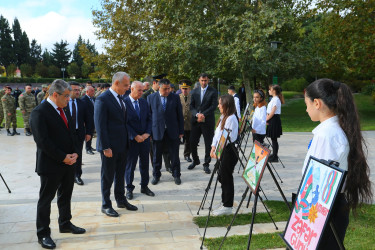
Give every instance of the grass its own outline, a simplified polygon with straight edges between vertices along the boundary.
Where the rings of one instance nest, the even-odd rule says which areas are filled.
[[[282,201],[263,201],[269,209],[271,215],[275,222],[288,220],[290,212],[286,204]],[[223,215],[221,216],[210,216],[210,221],[209,219],[208,227],[215,227],[226,226],[230,225],[233,215]],[[234,225],[245,225],[250,224],[252,216],[252,212],[247,214],[238,214],[233,224]],[[270,218],[267,213],[257,213],[255,217],[255,223],[268,223],[272,222]],[[207,216],[202,216],[198,217],[194,217],[194,222],[201,228],[205,227]],[[242,205],[242,206],[246,206],[247,199]],[[260,204],[260,200],[258,200]]]
[[[374,228],[375,220],[375,205],[364,205],[357,210],[358,213],[357,218],[350,214],[350,222],[346,232],[344,243],[345,248],[350,249],[374,249],[375,243],[375,226]],[[252,235],[251,244],[251,249],[280,248],[287,246],[279,236],[278,233],[272,233],[270,234],[264,234]],[[248,235],[227,237],[223,246],[223,249],[245,249],[247,246]],[[222,241],[222,237],[216,238],[205,239],[205,246],[209,249],[218,249]],[[228,224],[223,223],[221,226],[225,227]],[[257,218],[259,214],[255,217]]]

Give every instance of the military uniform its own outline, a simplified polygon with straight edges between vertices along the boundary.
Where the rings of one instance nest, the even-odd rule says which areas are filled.
[[[104,91],[102,90],[98,91],[95,93],[95,98],[96,98]]]
[[[16,132],[17,124],[16,114],[15,99],[11,94],[5,94],[1,99],[2,107],[3,105],[3,110],[5,118],[5,125],[8,132],[8,135],[12,136],[19,133]],[[13,132],[14,133],[10,133],[9,128],[10,130],[10,125],[12,122]]]
[[[46,93],[47,92],[41,91],[42,92],[38,93],[37,98],[38,104],[40,104],[44,98]]]
[[[156,91],[152,88],[148,90],[142,95],[142,99],[143,98],[147,100],[147,97],[151,94],[155,93]]]
[[[182,106],[183,115],[184,119],[184,158],[189,162],[191,162],[190,156],[191,152],[190,145],[190,141],[191,121],[191,117],[192,117],[190,109],[191,96],[190,92],[187,96],[184,96],[182,92],[180,95],[180,99]],[[188,83],[184,82],[180,83],[182,89],[183,88],[190,88],[191,85],[190,80]]]
[[[24,92],[20,95],[19,100],[19,106],[21,111],[23,115],[25,132],[26,135],[29,136],[31,135],[30,125],[29,124],[29,120],[31,112],[37,105],[35,98],[35,97],[32,93],[28,93]]]
[[[3,109],[2,102],[0,102],[0,127],[2,123],[4,118],[4,113]],[[6,90],[2,89],[0,91],[0,99],[5,95],[5,91]]]

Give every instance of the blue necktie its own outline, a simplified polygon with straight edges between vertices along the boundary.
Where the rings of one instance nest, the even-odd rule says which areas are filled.
[[[134,102],[135,110],[139,118],[140,118],[140,111],[139,107],[138,102],[136,99]]]
[[[162,102],[163,109],[165,112],[166,108],[166,102],[165,97],[162,97],[163,101]]]

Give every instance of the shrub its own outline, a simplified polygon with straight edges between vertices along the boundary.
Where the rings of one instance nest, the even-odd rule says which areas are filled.
[[[350,87],[352,91],[357,93],[361,91],[364,87],[371,84],[372,83],[371,80],[348,80],[346,81],[342,81],[345,83]]]
[[[375,90],[372,95],[372,99],[375,105]]]
[[[297,78],[299,79],[293,78],[295,79],[288,80],[284,82],[283,82],[281,86],[283,90],[288,91],[293,91],[302,92],[308,84],[308,82],[304,79],[306,78]]]
[[[362,88],[361,93],[367,95],[373,95],[371,94],[375,93],[375,84],[370,84]]]

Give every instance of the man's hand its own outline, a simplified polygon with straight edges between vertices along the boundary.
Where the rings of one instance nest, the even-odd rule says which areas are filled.
[[[210,154],[211,158],[212,158],[216,159],[217,157],[215,153],[216,151],[216,147],[212,146]]]
[[[150,136],[150,134],[146,133],[145,133],[142,135],[143,141],[147,140]]]
[[[87,135],[89,134],[85,135],[85,140],[86,142],[90,140],[91,139],[91,135]]]
[[[206,117],[202,114],[201,113],[197,114],[197,121],[200,122],[204,122],[205,118]]]
[[[64,160],[62,161],[66,164],[69,165],[73,165],[76,161],[78,157],[78,154],[76,153],[72,153],[74,154],[67,154]]]
[[[109,147],[109,149],[103,150],[103,154],[107,157],[110,158],[114,155],[112,155],[112,151]]]
[[[144,141],[142,136],[141,135],[137,135],[137,136],[133,138],[139,143],[143,142]]]
[[[252,133],[256,133],[256,130],[252,129],[251,131]]]

